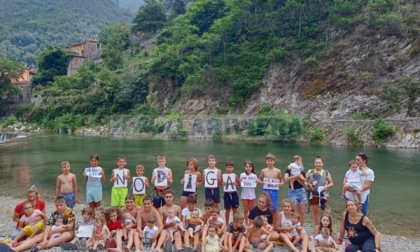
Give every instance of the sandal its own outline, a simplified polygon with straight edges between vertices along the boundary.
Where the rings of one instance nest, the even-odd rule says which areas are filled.
[[[30,252],[38,252],[39,250],[36,244],[32,246],[30,250]]]

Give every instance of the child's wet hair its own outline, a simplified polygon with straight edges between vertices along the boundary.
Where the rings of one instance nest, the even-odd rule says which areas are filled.
[[[90,215],[91,217],[93,213],[93,209],[89,207],[85,207],[84,209],[83,207],[82,214],[82,215],[86,213]]]
[[[212,154],[210,154],[207,159],[216,159],[216,157]]]
[[[214,200],[212,199],[206,199],[205,203],[204,204],[205,207],[213,207],[214,205]],[[188,198],[187,201],[188,203]],[[192,196],[191,194],[190,196]],[[189,196],[188,197],[189,199]]]
[[[213,208],[211,212],[212,214],[215,213],[218,215],[219,215],[220,211],[218,208]]]
[[[122,215],[120,209],[117,207],[112,207],[108,209],[107,208],[105,215],[107,221],[110,221],[110,216],[112,213],[116,213],[117,215],[117,219],[122,219]]]
[[[234,166],[234,162],[230,160],[229,160],[225,163],[225,167],[230,166],[234,167],[232,166]]]
[[[253,164],[252,161],[248,160],[247,159],[244,163],[244,166],[248,165],[247,164],[251,166],[252,168],[251,173],[255,174],[255,169]]]
[[[126,161],[127,160],[125,156],[119,156],[117,160],[117,161],[122,160]]]
[[[234,222],[238,222],[243,220],[245,219],[243,215],[244,214],[237,213],[233,215],[233,220]]]
[[[191,203],[196,204],[197,203],[197,199],[195,195],[190,194],[187,198],[187,203]]]
[[[188,166],[190,162],[192,162],[195,170],[197,173],[198,169],[198,160],[194,158],[190,158],[189,160],[188,158],[187,165]]]
[[[54,201],[54,203],[66,203],[66,200],[64,196],[57,196]]]
[[[143,169],[144,170],[145,169],[143,165],[141,164],[140,164],[136,166],[136,169]]]
[[[147,218],[147,222],[150,224],[154,224],[156,221],[156,217],[154,216],[150,216]]]
[[[270,159],[275,161],[276,159],[275,155],[271,153],[268,153],[266,156],[266,160]]]
[[[258,228],[261,228],[263,226],[264,222],[263,218],[260,216],[256,216],[258,217],[255,217],[253,221],[253,225]]]
[[[70,164],[69,161],[62,161],[61,163],[61,167],[64,165],[69,165]]]
[[[98,161],[99,161],[99,155],[97,154],[93,154],[90,156],[90,160],[95,159]]]

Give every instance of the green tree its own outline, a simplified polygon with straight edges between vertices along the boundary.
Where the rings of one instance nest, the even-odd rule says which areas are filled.
[[[12,79],[18,79],[22,74],[24,70],[24,69],[18,62],[12,61],[2,58],[0,58],[0,100],[2,100],[5,96],[6,98],[9,96],[15,95],[20,93],[20,89],[15,86],[12,82]]]
[[[54,76],[61,76],[67,74],[67,68],[71,59],[70,53],[66,52],[61,49],[57,49],[50,47],[42,52],[39,57],[38,62],[38,74],[32,78],[32,84],[35,85],[41,84],[42,85],[46,85],[54,80]]]
[[[99,35],[100,40],[103,45],[101,53],[101,57],[103,58],[105,64],[110,70],[114,70],[121,69],[123,65],[124,57],[123,53],[125,49],[127,49],[129,44],[129,40],[130,32],[127,26],[123,25],[119,25],[114,23],[112,23],[102,29]]]
[[[179,15],[185,14],[186,12],[186,5],[184,1],[185,0],[174,0],[170,8],[169,15],[169,19],[173,19]]]
[[[146,0],[144,5],[140,8],[133,20],[133,25],[132,30],[134,33],[138,32],[142,32],[156,34],[158,30],[159,30],[165,26],[167,21],[166,13],[164,5],[156,0]]]

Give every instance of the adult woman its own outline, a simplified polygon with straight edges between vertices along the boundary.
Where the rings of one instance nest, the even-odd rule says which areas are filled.
[[[18,229],[18,225],[20,218],[24,215],[24,211],[23,206],[26,201],[28,201],[33,204],[34,209],[37,209],[41,211],[45,214],[45,202],[39,197],[38,192],[35,186],[35,184],[28,189],[26,196],[26,200],[25,200],[21,202],[16,206],[14,210],[13,221],[18,223],[17,224],[16,229],[11,235],[12,240],[13,239],[19,234],[20,230]]]
[[[294,207],[294,203],[293,200],[287,198],[282,200],[283,211],[279,212],[275,222],[274,227],[275,231],[277,231],[279,235],[277,240],[284,242],[293,252],[299,251],[288,237],[287,233],[289,233],[293,230],[292,223],[292,211]],[[309,238],[307,234],[301,231],[300,237],[300,241],[302,244],[302,251],[307,251],[308,241]]]
[[[334,184],[330,173],[323,169],[323,160],[321,156],[316,156],[314,163],[314,169],[307,172],[306,177],[310,188],[312,192],[312,198],[310,201],[310,203],[313,215],[315,226],[319,225],[319,205],[321,205],[321,209],[324,210],[324,214],[331,214],[330,198],[328,194],[328,189],[332,187]]]
[[[357,201],[351,200],[346,201],[346,211],[343,213],[342,218],[340,229],[339,243],[341,243],[343,240],[345,229],[351,244],[344,250],[347,252],[355,252],[359,250],[366,252],[371,252],[380,251],[380,241],[381,235],[375,228],[371,222],[368,217],[359,212]]]
[[[270,197],[268,193],[266,192],[261,192],[259,196],[258,195],[257,205],[253,207],[250,211],[248,216],[249,224],[250,225],[252,225],[254,218],[258,216],[265,215],[269,224],[273,224],[273,215],[271,211],[271,206],[272,202]]]
[[[288,196],[289,199],[293,200],[294,204],[294,211],[300,214],[300,221],[302,225],[304,224],[305,216],[305,206],[307,202],[306,191],[304,187],[309,185],[306,183],[302,184],[297,178],[301,176],[305,177],[306,176],[304,172],[302,170],[301,174],[293,175],[291,175],[291,170],[287,169],[285,173],[284,180],[289,183],[289,187]],[[295,189],[291,189],[290,181],[293,180],[293,188]]]
[[[369,158],[365,153],[361,152],[356,155],[355,159],[357,164],[359,168],[365,168],[366,172],[366,175],[361,175],[362,193],[362,208],[361,210],[364,215],[367,215],[368,206],[369,206],[370,189],[373,184],[375,178],[374,171],[368,167],[367,166],[367,165]],[[355,199],[354,197],[354,193],[349,193],[355,190],[350,188],[346,194],[346,198],[351,199]]]

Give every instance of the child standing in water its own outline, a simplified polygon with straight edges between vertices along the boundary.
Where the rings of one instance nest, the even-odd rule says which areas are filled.
[[[127,162],[125,157],[120,156],[117,162],[118,168],[112,170],[112,176],[110,180],[110,182],[114,184],[112,188],[111,195],[111,206],[114,207],[121,207],[125,206],[125,199],[128,193],[128,189],[127,186],[129,181],[131,181],[130,170],[125,168]]]
[[[185,172],[185,174],[189,174],[194,175],[197,177],[196,180],[196,188],[202,184],[202,179],[201,174],[198,170],[198,163],[197,159],[193,158],[191,158],[187,161],[187,165],[188,169]],[[188,196],[191,195],[195,195],[197,194],[197,190],[196,192],[191,192],[183,191],[181,197],[180,201],[180,205],[181,209],[184,209],[187,203]],[[185,179],[183,177],[180,183],[183,184],[185,183]]]
[[[245,171],[245,172],[240,174],[240,179],[242,190],[241,194],[241,198],[243,203],[243,206],[244,216],[246,224],[248,224],[248,218],[249,210],[253,208],[256,197],[255,190],[257,184],[258,178],[255,172],[253,164],[250,160],[246,160],[244,165]]]
[[[144,185],[148,190],[150,187],[148,178],[144,176],[145,169],[143,165],[140,164],[136,166],[136,173],[137,177],[141,177],[142,178],[144,182]],[[146,195],[146,193],[142,194],[134,194],[135,201],[135,205],[138,206],[140,206],[143,210],[143,200]],[[133,179],[133,183],[132,187],[134,187],[134,183],[135,181]]]
[[[169,190],[169,186],[173,181],[172,176],[172,172],[170,168],[166,167],[166,156],[164,155],[160,155],[157,157],[158,167],[153,170],[151,182],[155,185],[153,199],[153,206],[158,209],[166,204],[165,200],[164,199],[164,193],[168,188]]]
[[[99,158],[98,154],[93,154],[90,158],[91,167],[85,169],[83,175],[84,181],[86,184],[86,198],[87,202],[92,209],[98,208],[101,204],[102,198],[102,185],[105,181],[105,175],[104,170],[99,166]]]
[[[70,173],[70,163],[67,161],[62,161],[61,164],[61,169],[63,173],[57,177],[56,186],[56,197],[59,196],[63,196],[66,200],[66,202],[68,207],[73,209],[78,200],[78,192],[77,179],[75,175],[76,174]]]

